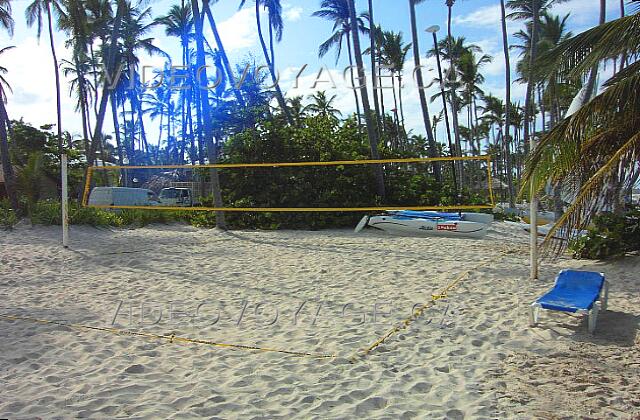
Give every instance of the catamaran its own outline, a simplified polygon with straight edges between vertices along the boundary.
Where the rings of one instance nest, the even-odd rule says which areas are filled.
[[[493,215],[478,213],[450,213],[427,211],[414,211],[402,210],[400,211],[387,211],[383,214],[372,216],[364,216],[355,228],[356,233],[368,226],[396,235],[413,236],[439,236],[473,238],[481,238],[487,234],[489,226],[493,221]]]

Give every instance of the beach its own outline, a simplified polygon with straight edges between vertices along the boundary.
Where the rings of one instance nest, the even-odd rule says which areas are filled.
[[[561,258],[541,261],[540,281],[529,281],[527,233],[506,223],[495,223],[485,239],[395,237],[369,228],[358,235],[349,230],[309,231],[217,231],[182,225],[155,225],[137,229],[102,229],[72,226],[70,249],[60,247],[60,228],[32,226],[24,222],[0,236],[0,314],[0,417],[19,418],[394,418],[633,418],[640,415],[640,320],[640,256],[605,262]],[[529,328],[528,305],[553,285],[555,275],[564,268],[604,272],[611,286],[608,310],[600,313],[595,336],[588,334],[585,318],[543,310],[539,326]]]

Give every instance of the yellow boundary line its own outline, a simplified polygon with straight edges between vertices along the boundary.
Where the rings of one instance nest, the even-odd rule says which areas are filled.
[[[356,351],[350,360],[356,360],[359,352],[364,356],[367,356],[379,346],[396,333],[407,328],[412,323],[418,319],[426,310],[436,305],[437,301],[448,297],[448,293],[473,272],[486,266],[497,262],[509,254],[518,253],[518,249],[512,250],[504,250],[497,257],[473,267],[460,275],[446,286],[439,293],[431,295],[431,300],[418,308],[408,317],[392,328],[366,348]]]
[[[334,208],[330,207],[306,208],[270,208],[258,207],[254,208],[232,207],[176,207],[154,206],[114,206],[92,205],[88,205],[84,207],[107,209],[131,209],[154,210],[185,211],[212,211],[235,212],[349,212],[372,211],[399,210],[456,210],[479,209],[491,209],[495,206],[489,205],[475,205],[453,206],[410,206],[398,207],[390,206],[380,207]]]
[[[90,326],[79,324],[75,324],[34,318],[9,315],[0,315],[0,318],[19,321],[64,326],[80,330],[88,330],[105,332],[122,336],[137,336],[152,339],[165,340],[171,343],[176,342],[197,344],[257,352],[268,352],[279,353],[297,357],[326,358],[334,358],[338,356],[331,354],[320,354],[294,351],[263,347],[236,344],[220,343],[212,341],[175,336],[176,335],[163,335],[111,328]]]
[[[158,165],[128,166],[124,165],[104,166],[90,166],[95,170],[130,169],[176,169],[183,168],[187,169],[210,168],[222,169],[237,168],[283,167],[325,166],[362,165],[393,163],[423,163],[449,161],[491,161],[491,156],[486,155],[480,156],[449,157],[429,158],[417,158],[361,160],[327,161],[317,162],[290,162],[258,163],[220,164],[188,165]]]
[[[454,157],[391,159],[363,160],[312,162],[294,162],[235,164],[183,165],[118,166],[90,166],[87,170],[87,174],[82,202],[83,207],[106,209],[129,209],[152,210],[185,211],[253,212],[355,212],[399,210],[429,211],[448,210],[452,211],[480,209],[491,209],[495,207],[495,200],[492,182],[492,167],[491,156],[484,155],[475,157]],[[298,208],[276,207],[258,207],[254,208],[240,207],[184,207],[162,206],[114,206],[88,205],[89,193],[93,170],[132,169],[172,169],[223,168],[298,167],[321,166],[364,165],[392,163],[421,163],[451,161],[458,161],[483,161],[487,162],[488,185],[490,204],[480,205],[425,206],[380,206],[358,207],[304,207]]]

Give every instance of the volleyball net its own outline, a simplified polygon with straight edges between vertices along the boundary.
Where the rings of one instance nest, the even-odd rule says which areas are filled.
[[[454,157],[308,162],[260,163],[223,163],[203,165],[92,166],[88,168],[82,203],[85,207],[108,209],[126,209],[242,212],[350,212],[396,210],[455,210],[488,209],[495,207],[493,170],[490,156]],[[375,171],[383,171],[386,193],[383,201],[377,194]],[[223,206],[215,207],[213,197],[215,178],[219,180]]]

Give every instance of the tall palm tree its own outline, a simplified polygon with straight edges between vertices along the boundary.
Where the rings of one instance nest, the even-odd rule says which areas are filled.
[[[399,105],[400,113],[401,118],[396,122],[404,128],[404,116],[402,96],[402,74],[408,51],[412,48],[412,44],[405,44],[403,40],[403,36],[402,32],[384,31],[382,35],[382,42],[380,54],[381,60],[391,71],[393,92],[395,104],[397,110]],[[396,77],[398,79],[399,91],[399,104],[396,98],[395,81]]]
[[[5,89],[12,90],[4,75],[8,72],[7,68],[0,66],[0,163],[2,167],[5,184],[5,189],[11,205],[15,212],[19,210],[19,204],[16,189],[15,175],[13,169],[10,156],[8,141],[9,118],[8,118],[5,105],[7,101],[7,97]],[[6,4],[0,1],[0,26],[8,30],[13,29],[13,20],[10,14],[10,6],[7,0]],[[0,56],[9,50],[15,48],[14,45],[0,49]]]
[[[268,7],[272,2],[268,0],[254,0],[255,4],[255,16],[259,39],[267,65],[269,69],[275,91],[277,101],[288,123],[293,125],[293,121],[287,107],[285,99],[279,84],[278,76],[276,70],[272,61],[264,38],[260,14],[261,6]],[[241,9],[246,2],[246,0],[241,0],[240,7]],[[270,15],[270,20],[274,25],[277,19],[272,19]],[[281,13],[278,20],[282,21]],[[277,31],[277,28],[272,28]]]
[[[127,9],[127,4],[126,0],[116,0],[116,12],[111,27],[110,40],[108,45],[104,46],[104,50],[103,62],[106,72],[111,75],[115,75],[116,63],[116,56],[118,52],[118,40],[120,36],[122,21]],[[109,84],[105,82],[100,97],[100,101],[93,134],[93,139],[102,137],[102,129],[106,112],[106,108],[112,93],[109,88]],[[87,161],[91,164],[93,161],[93,153],[90,151]]]
[[[191,0],[192,9],[194,20],[196,47],[196,61],[197,67],[200,71],[200,80],[198,80],[200,86],[207,86],[207,73],[205,57],[204,37],[203,30],[203,17],[200,12],[199,0]],[[211,122],[211,112],[209,100],[209,89],[199,89],[200,93],[200,103],[203,116],[202,118],[203,126],[203,135],[207,149],[208,161],[212,164],[217,161],[217,149],[213,140],[213,128]],[[210,173],[210,178],[215,207],[219,208],[223,206],[218,173],[217,168],[211,168]],[[216,226],[221,229],[226,229],[226,224],[224,212],[218,211],[216,214]]]
[[[333,22],[333,34],[324,42],[319,47],[318,57],[322,58],[334,47],[336,51],[336,65],[338,62],[342,52],[343,44],[346,40],[352,86],[355,86],[353,58],[351,36],[351,27],[349,19],[349,9],[348,0],[323,0],[321,3],[321,9],[313,13],[312,16],[322,18]],[[356,113],[358,117],[358,122],[360,122],[360,101],[358,97],[357,89],[353,89],[354,98],[356,106]],[[359,17],[358,25],[361,29],[364,26],[362,21]]]
[[[341,113],[338,109],[334,108],[333,103],[338,95],[334,95],[329,98],[325,91],[320,91],[308,96],[313,102],[305,107],[304,106],[304,111],[314,113],[321,116],[331,119],[337,120]]]
[[[240,106],[243,108],[245,107],[245,101],[242,94],[235,81],[235,78],[224,45],[222,41],[214,18],[210,7],[209,0],[203,2],[204,11],[207,16],[218,49],[230,84],[236,98]],[[219,0],[212,0],[214,4]]]
[[[513,181],[513,172],[510,143],[511,139],[510,134],[510,116],[511,94],[511,68],[509,52],[508,36],[506,19],[505,0],[500,0],[502,37],[504,58],[505,62],[505,118],[503,136],[505,163],[507,178],[507,183],[509,202],[511,208],[515,208],[515,195]]]
[[[183,142],[186,142],[187,134],[187,124],[192,107],[191,105],[194,85],[191,79],[192,72],[190,63],[189,50],[190,40],[192,36],[193,20],[190,6],[185,5],[184,1],[179,5],[173,5],[170,9],[167,15],[155,19],[157,22],[165,27],[165,35],[179,38],[182,49],[181,57],[182,63],[181,75],[185,76],[183,80],[185,81],[180,88],[181,119],[182,131],[181,135]],[[183,163],[184,154],[179,155],[179,162]],[[163,114],[160,114],[160,125],[162,125],[162,120]],[[190,133],[194,132],[191,128]],[[193,137],[190,141],[193,142]]]
[[[457,99],[454,94],[449,97],[450,102],[454,135],[456,146],[461,154],[459,120],[458,116],[459,112],[459,108]],[[444,0],[447,7],[447,51],[455,51],[453,43],[455,40],[452,33],[452,15],[453,5],[455,4],[455,0]],[[456,60],[459,55],[452,53],[448,56],[449,62],[449,74],[455,77],[456,73]],[[461,169],[461,175],[462,177],[462,166]]]
[[[371,75],[373,91],[374,106],[375,112],[376,126],[379,135],[381,134],[380,105],[378,95],[378,81],[376,67],[377,58],[378,52],[376,46],[376,42],[373,30],[376,26],[374,16],[373,0],[368,0],[368,6],[369,26],[370,30],[369,34],[370,44],[371,71]]]
[[[63,151],[62,128],[61,105],[61,93],[59,68],[53,33],[52,4],[54,10],[59,10],[59,6],[55,0],[34,0],[27,8],[25,12],[27,24],[30,27],[37,22],[37,38],[40,39],[42,28],[42,22],[43,14],[46,14],[48,31],[53,62],[56,91],[57,130],[58,148],[59,155],[62,155]]]
[[[477,139],[480,143],[480,138],[476,135],[475,128],[478,124],[477,111],[477,98],[484,96],[484,92],[480,87],[484,82],[484,77],[480,72],[480,68],[484,65],[492,61],[492,57],[485,54],[477,57],[474,52],[467,52],[458,59],[458,71],[463,91],[462,97],[467,107],[468,125],[471,135],[470,139],[472,148],[477,155],[481,152],[481,148],[480,144],[475,145],[473,140]]]
[[[537,57],[538,38],[540,29],[540,17],[545,12],[553,5],[567,0],[508,0],[507,7],[513,11],[507,16],[514,20],[518,20],[528,22],[531,26],[531,41],[529,46],[528,57],[527,86],[525,97],[524,136],[525,154],[530,151],[531,128],[530,122],[534,106],[534,100],[533,93],[536,81],[535,77],[535,61]]]
[[[619,188],[612,189],[610,184],[627,188],[634,182],[640,171],[638,160],[640,153],[640,97],[637,93],[640,89],[640,61],[635,61],[606,81],[602,92],[583,105],[578,111],[561,121],[543,137],[529,160],[524,181],[532,181],[533,192],[539,192],[550,182],[554,183],[560,182],[575,195],[574,201],[550,231],[547,238],[552,238],[558,229],[563,229],[567,232],[585,227],[604,204],[618,200]],[[550,62],[544,68],[558,68],[569,77],[584,77],[597,65],[625,54],[629,57],[637,57],[637,52],[640,48],[640,12],[599,25],[563,42],[543,57]],[[563,247],[566,241],[554,244]],[[544,244],[548,245],[552,242],[547,239]]]
[[[356,14],[355,0],[348,0],[349,11],[352,35],[360,85],[360,89],[367,128],[368,135],[372,157],[372,159],[379,159],[379,153],[378,146],[379,142],[376,128],[373,123],[372,118],[366,83],[361,82],[366,78],[362,56],[362,52],[359,37],[359,33],[358,22]],[[383,199],[385,198],[385,190],[383,170],[381,165],[374,165],[374,171],[378,195]]]
[[[422,115],[429,146],[429,156],[433,158],[438,157],[438,151],[436,141],[432,133],[429,111],[424,86],[424,82],[421,64],[418,32],[416,12],[416,5],[421,3],[425,0],[409,0],[413,52],[414,64]],[[439,163],[433,166],[435,175],[437,181],[441,181],[441,169]]]

